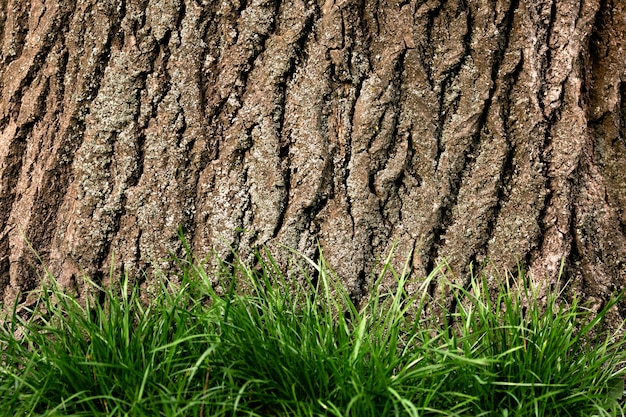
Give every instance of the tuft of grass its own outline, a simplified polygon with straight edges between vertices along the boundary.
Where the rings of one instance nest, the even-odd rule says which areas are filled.
[[[10,318],[0,324],[0,416],[27,415],[60,416],[417,416],[624,416],[621,405],[626,354],[623,339],[602,331],[602,323],[617,297],[595,315],[585,310],[576,299],[566,304],[554,293],[541,306],[527,284],[522,270],[516,278],[518,289],[503,285],[497,295],[490,295],[483,277],[473,277],[465,288],[448,284],[456,299],[454,312],[441,305],[446,321],[430,315],[429,306],[440,301],[429,296],[430,281],[442,278],[443,264],[424,279],[410,283],[419,290],[408,294],[409,267],[398,273],[388,259],[382,263],[378,276],[373,277],[368,299],[357,307],[321,255],[318,261],[302,258],[314,268],[314,276],[300,270],[303,285],[287,280],[269,252],[258,253],[256,266],[246,265],[235,256],[233,263],[220,262],[218,269],[212,272],[191,256],[176,260],[181,271],[173,283],[160,274],[156,280],[160,286],[147,304],[138,286],[130,285],[128,277],[121,277],[117,288],[104,288],[89,282],[100,298],[81,302],[52,285],[40,291],[38,303],[24,314],[14,311]],[[383,278],[391,276],[397,282],[392,290],[382,289]],[[212,284],[217,276],[224,291],[217,293]]]
[[[444,345],[457,354],[454,388],[464,387],[464,391],[478,400],[473,404],[476,415],[528,416],[624,416],[620,401],[624,392],[624,339],[616,334],[608,334],[602,330],[607,313],[618,303],[619,297],[612,298],[599,313],[595,314],[581,306],[576,296],[567,303],[556,293],[548,294],[545,303],[540,301],[520,269],[516,281],[516,289],[503,285],[495,297],[490,296],[485,279],[471,279],[468,288],[455,288],[457,311],[452,314],[454,329],[448,328]],[[484,367],[464,366],[463,362],[470,358],[490,359]]]

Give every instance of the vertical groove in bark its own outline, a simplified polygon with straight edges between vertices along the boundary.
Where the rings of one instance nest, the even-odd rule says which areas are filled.
[[[379,256],[398,243],[394,262],[399,266],[409,253],[416,276],[424,275],[445,257],[462,284],[471,266],[490,260],[499,271],[511,270],[522,260],[542,285],[554,285],[562,259],[577,291],[599,302],[624,285],[626,250],[626,114],[624,78],[625,13],[622,2],[523,0],[473,1],[264,0],[234,1],[145,0],[60,2],[44,6],[36,1],[0,0],[0,289],[6,303],[37,285],[34,258],[21,235],[21,230],[64,285],[81,287],[78,275],[106,276],[112,253],[119,269],[134,275],[153,265],[168,269],[167,252],[182,253],[175,231],[182,226],[195,251],[229,256],[231,246],[246,254],[259,245],[286,244],[314,258],[317,241],[355,298],[365,296],[365,278]]]

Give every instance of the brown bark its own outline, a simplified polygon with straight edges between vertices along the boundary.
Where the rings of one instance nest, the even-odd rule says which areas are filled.
[[[469,266],[490,260],[498,271],[513,270],[521,260],[537,280],[553,284],[563,259],[574,290],[601,303],[626,280],[626,168],[625,5],[619,0],[409,0],[401,1],[267,0],[197,1],[183,0],[84,0],[78,1],[0,0],[0,289],[7,304],[19,293],[36,287],[38,266],[24,236],[64,285],[79,285],[78,275],[106,276],[113,253],[117,268],[133,274],[156,263],[165,268],[167,252],[182,253],[176,234],[179,224],[198,255],[215,249],[225,257],[231,245],[245,252],[261,244],[283,243],[314,257],[318,239],[328,259],[356,297],[362,295],[366,277],[376,259],[398,242],[397,261],[412,253],[415,274],[424,275],[445,256],[460,281],[466,279]]]

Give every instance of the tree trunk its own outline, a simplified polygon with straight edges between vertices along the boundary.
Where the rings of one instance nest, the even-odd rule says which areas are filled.
[[[355,298],[364,295],[368,273],[396,242],[396,264],[411,256],[415,275],[425,275],[444,257],[460,282],[467,279],[470,264],[480,266],[487,260],[500,272],[515,270],[520,260],[537,280],[554,285],[562,260],[572,289],[599,304],[626,281],[626,123],[625,44],[626,8],[622,0],[404,0],[400,1],[268,0],[0,0],[0,290],[6,304],[38,285],[39,264],[28,242],[63,285],[80,287],[83,272],[97,279],[108,276],[112,255],[117,269],[135,275],[149,267],[168,268],[167,252],[183,253],[176,231],[180,225],[196,253],[228,255],[231,246],[245,253],[258,245],[282,243],[315,257],[318,243]]]

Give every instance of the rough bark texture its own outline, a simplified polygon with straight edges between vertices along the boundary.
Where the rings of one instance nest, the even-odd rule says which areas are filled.
[[[626,8],[622,0],[283,0],[0,0],[0,294],[8,304],[21,292],[38,286],[37,265],[25,237],[64,285],[80,285],[79,275],[106,276],[113,253],[117,268],[134,274],[167,256],[167,251],[182,252],[176,234],[179,224],[198,255],[214,250],[226,256],[231,245],[245,251],[261,244],[283,243],[314,257],[318,239],[325,254],[356,298],[363,294],[366,276],[378,258],[396,242],[398,263],[411,254],[416,275],[424,275],[444,256],[460,280],[466,279],[469,265],[489,260],[501,271],[514,269],[520,259],[533,275],[554,283],[562,258],[576,291],[599,303],[626,281],[626,90],[625,75]]]

